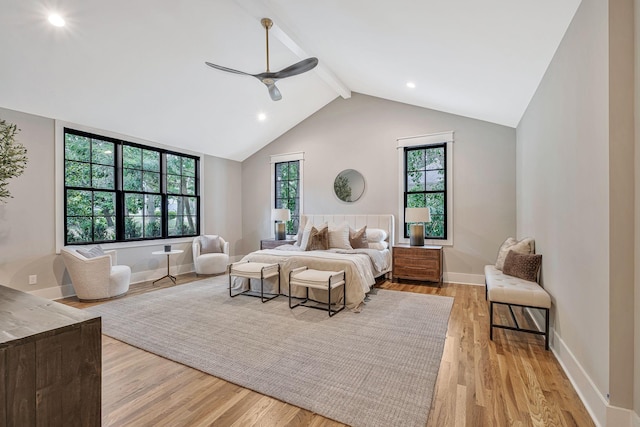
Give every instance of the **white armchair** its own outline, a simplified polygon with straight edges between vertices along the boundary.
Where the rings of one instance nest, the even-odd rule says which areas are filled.
[[[194,238],[192,245],[193,260],[196,274],[216,274],[225,273],[229,262],[229,242],[226,242],[222,237],[213,235],[205,235]],[[214,247],[210,246],[217,245]]]
[[[77,252],[78,247],[67,246],[61,249],[61,254],[77,296],[81,300],[90,300],[105,299],[123,295],[128,291],[131,277],[131,270],[129,266],[123,265],[117,265],[117,255],[116,250],[104,251],[104,255],[88,258]]]

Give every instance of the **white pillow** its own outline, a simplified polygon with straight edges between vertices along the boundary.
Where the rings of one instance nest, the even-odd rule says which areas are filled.
[[[371,243],[380,242],[384,241],[387,237],[387,233],[385,230],[381,229],[371,228],[367,228],[367,240],[371,245]]]
[[[349,239],[349,227],[348,223],[344,222],[344,223],[337,225],[333,223],[329,223],[329,248],[345,249],[352,250]]]
[[[300,246],[302,239],[304,230],[307,222],[307,218],[306,216],[302,216],[299,223],[299,227],[296,238],[296,242],[293,244],[296,246]]]
[[[378,242],[369,242],[368,244],[370,249],[376,249],[381,251],[387,249],[388,247],[388,242],[384,241]]]
[[[88,259],[98,257],[105,255],[104,251],[103,250],[100,245],[99,245],[89,249],[77,249],[76,252]]]
[[[514,238],[508,237],[503,243],[499,249],[495,266],[497,270],[502,270],[503,268],[506,257],[510,250],[520,253],[525,254],[535,254],[535,240],[532,238],[525,238],[519,241]]]

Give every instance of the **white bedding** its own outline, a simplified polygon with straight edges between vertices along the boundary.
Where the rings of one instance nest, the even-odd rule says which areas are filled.
[[[353,310],[358,310],[364,301],[365,297],[375,283],[375,276],[388,269],[390,258],[389,250],[375,252],[381,253],[378,260],[383,268],[381,271],[375,268],[370,255],[361,250],[348,251],[344,250],[310,251],[274,249],[255,251],[245,256],[242,260],[267,263],[278,263],[281,267],[281,293],[288,296],[288,279],[289,273],[292,269],[303,266],[313,269],[334,271],[345,270],[346,278],[346,306]],[[233,285],[234,293],[240,291],[248,289],[248,280],[241,278],[234,278]],[[327,291],[310,289],[310,297],[315,300],[324,302],[327,298]],[[277,292],[277,278],[265,280],[265,292]],[[334,303],[342,304],[342,293],[333,293],[332,298]],[[305,289],[292,289],[292,296],[300,297],[304,295]],[[251,289],[259,290],[259,280],[251,280]]]
[[[311,269],[334,271],[345,270],[346,276],[346,306],[355,311],[359,310],[371,288],[375,283],[375,278],[391,271],[391,253],[389,249],[380,250],[372,249],[330,249],[326,251],[303,251],[297,246],[287,245],[274,249],[262,250],[251,253],[243,257],[242,261],[248,261],[280,264],[281,293],[288,296],[288,275],[292,269],[305,266]],[[385,214],[381,215],[304,215],[304,223],[319,224],[332,222],[338,224],[345,222],[354,229],[358,229],[365,225],[369,227],[383,230],[386,234],[388,243],[392,246],[394,239],[394,220],[393,215]],[[252,290],[259,290],[259,280],[252,279],[250,282],[243,278],[234,278],[232,285],[235,292],[246,290],[250,285]],[[310,289],[310,297],[316,301],[327,302],[327,292],[322,290]],[[277,278],[265,279],[265,292],[277,292]],[[342,292],[332,293],[332,303],[342,304]],[[306,292],[304,288],[292,289],[292,296],[303,297]]]

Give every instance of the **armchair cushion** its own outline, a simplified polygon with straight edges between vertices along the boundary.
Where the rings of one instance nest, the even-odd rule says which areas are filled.
[[[221,253],[222,251],[220,237],[216,235],[206,236],[208,235],[200,236],[200,254],[215,253]]]
[[[78,247],[77,252],[83,256],[88,259],[97,257],[105,255],[105,253],[102,248],[98,245],[90,249],[83,249],[79,248]]]

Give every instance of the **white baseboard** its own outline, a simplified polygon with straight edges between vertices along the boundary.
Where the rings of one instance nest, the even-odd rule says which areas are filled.
[[[485,285],[485,278],[484,274],[472,274],[449,272],[445,272],[443,276],[443,281],[451,283],[465,284],[474,285]]]
[[[75,295],[75,290],[71,284],[65,284],[65,285],[46,288],[32,291],[28,292],[29,294],[37,296],[51,300],[55,300],[68,297]]]
[[[150,270],[149,270],[132,273],[131,278],[131,283],[134,284],[157,279],[166,275],[167,271],[166,266]],[[176,266],[175,265],[170,268],[171,275],[177,275],[189,273],[194,271],[194,263],[189,263]]]
[[[640,416],[638,413],[634,412],[632,416],[633,417],[632,424],[633,422],[633,427],[640,427]]]
[[[613,426],[616,424],[607,424],[607,414],[609,405],[605,397],[600,393],[592,380],[559,335],[552,328],[552,340],[551,349],[592,418],[597,427],[602,427]],[[630,422],[625,425],[631,427]],[[623,426],[626,424],[618,424],[618,426]]]

